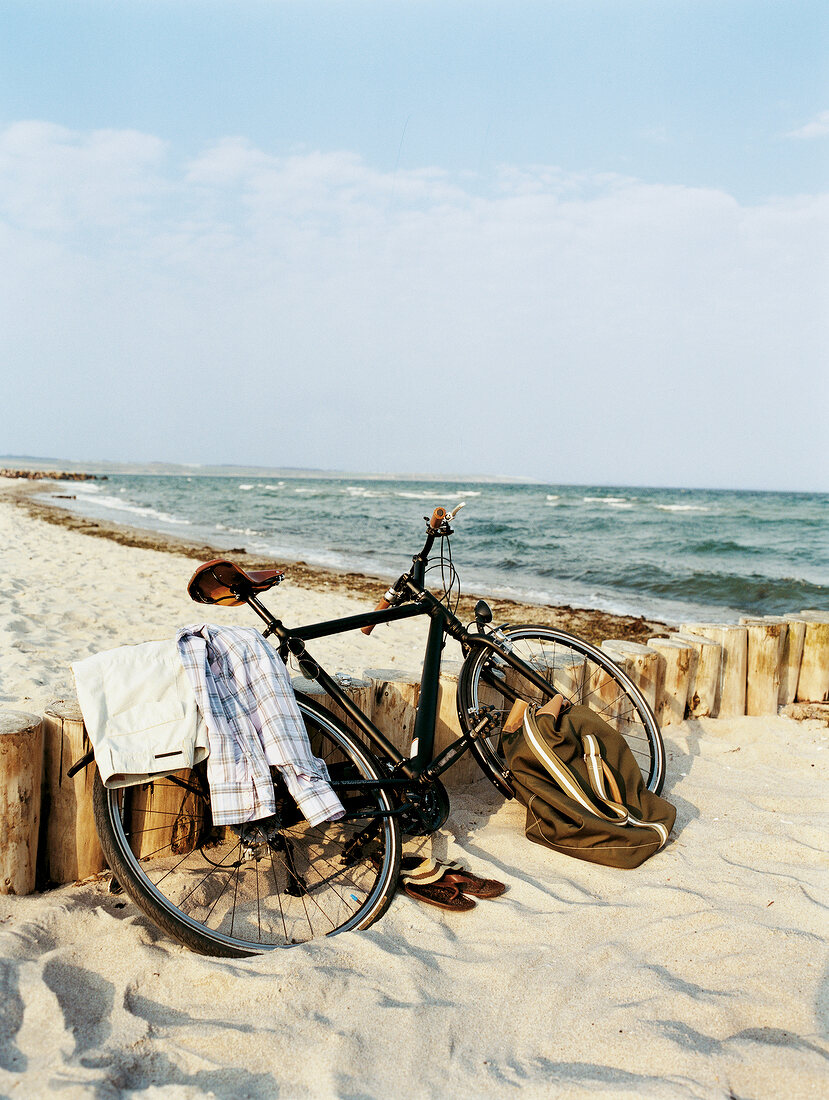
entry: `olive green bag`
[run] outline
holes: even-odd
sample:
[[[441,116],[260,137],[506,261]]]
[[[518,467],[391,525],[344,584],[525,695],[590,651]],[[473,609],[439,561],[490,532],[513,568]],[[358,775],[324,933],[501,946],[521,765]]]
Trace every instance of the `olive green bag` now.
[[[516,797],[527,807],[525,834],[531,840],[570,856],[609,866],[628,868],[637,867],[666,843],[677,813],[670,803],[647,789],[636,761],[624,738],[587,706],[574,706],[557,717],[531,705],[525,712],[522,727],[504,737],[503,746]]]

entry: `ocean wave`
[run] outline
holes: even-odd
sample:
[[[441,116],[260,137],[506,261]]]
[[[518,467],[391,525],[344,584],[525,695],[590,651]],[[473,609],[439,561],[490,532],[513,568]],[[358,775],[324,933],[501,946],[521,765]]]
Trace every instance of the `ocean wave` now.
[[[238,534],[263,537],[263,532],[250,528],[241,528],[217,523],[214,530],[224,533]]]
[[[654,507],[660,510],[675,512],[697,511],[706,512],[711,511],[707,506],[688,504],[655,504]]]
[[[101,494],[95,498],[95,507],[128,514],[133,516],[137,516],[146,521],[151,520],[170,525],[192,525],[190,520],[174,514],[119,498],[119,497]]]
[[[374,490],[363,486],[346,486],[342,491],[353,497],[362,498],[381,498],[387,496],[386,492]]]
[[[685,572],[671,572],[652,563],[632,563],[615,573],[594,568],[586,570],[578,579],[583,582],[597,584],[605,588],[645,594],[670,599],[724,606],[746,612],[780,613],[792,611],[802,606],[829,607],[829,587],[796,577],[770,577],[755,573],[745,574],[693,570]]]
[[[398,497],[408,499],[431,500],[439,500],[458,499],[462,497],[476,497],[482,495],[481,491],[458,490],[434,491],[417,491],[395,490],[394,495]]]
[[[692,553],[709,554],[732,554],[762,556],[767,553],[766,549],[758,546],[745,545],[731,540],[706,539],[696,543],[690,544],[689,549]]]

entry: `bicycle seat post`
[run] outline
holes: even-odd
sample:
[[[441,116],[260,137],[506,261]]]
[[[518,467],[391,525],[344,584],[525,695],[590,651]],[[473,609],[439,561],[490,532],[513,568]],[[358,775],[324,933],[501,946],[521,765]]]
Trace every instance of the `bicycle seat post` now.
[[[240,592],[240,596],[268,626],[264,633],[265,638],[275,633],[281,642],[284,640],[288,633],[282,622],[273,615],[259,600],[252,592]]]

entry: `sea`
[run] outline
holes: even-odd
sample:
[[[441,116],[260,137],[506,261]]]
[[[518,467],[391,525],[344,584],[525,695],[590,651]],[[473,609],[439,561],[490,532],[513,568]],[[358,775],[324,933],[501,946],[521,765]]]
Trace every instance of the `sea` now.
[[[292,561],[391,578],[406,570],[425,537],[424,519],[439,504],[450,510],[464,503],[453,522],[452,557],[463,591],[531,603],[592,608],[679,623],[684,620],[734,622],[742,615],[770,615],[812,608],[829,611],[829,494],[559,485],[468,480],[413,480],[388,477],[306,476],[263,477],[114,474],[106,480],[63,484],[52,493],[56,504],[100,518],[207,543],[221,550],[243,549],[289,567]]]

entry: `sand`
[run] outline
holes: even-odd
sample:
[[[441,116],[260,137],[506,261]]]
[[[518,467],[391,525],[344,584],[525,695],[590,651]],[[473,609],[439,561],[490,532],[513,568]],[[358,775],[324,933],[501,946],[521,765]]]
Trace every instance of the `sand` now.
[[[466,914],[447,914],[400,895],[372,929],[232,963],[197,956],[164,937],[125,897],[108,894],[106,878],[25,897],[0,897],[0,1094],[12,1096],[115,1097],[501,1097],[519,1092],[525,1097],[823,1097],[829,1084],[825,938],[827,910],[825,764],[829,732],[819,720],[747,719],[693,721],[665,729],[668,764],[665,793],[678,807],[677,827],[667,847],[637,871],[614,871],[567,859],[525,841],[522,806],[504,801],[484,779],[454,796],[451,816],[435,843],[436,851],[508,883],[508,892]],[[207,610],[211,621],[251,623],[247,609],[198,609],[183,590],[194,565],[185,555],[97,538],[32,517],[22,508],[0,499],[4,599],[0,605],[0,707],[38,712],[71,687],[69,661],[116,645],[166,636]],[[413,621],[314,645],[330,668],[359,673],[366,666],[411,667],[424,638],[421,622]],[[286,622],[330,617],[366,609],[366,595],[288,580],[272,600]]]

